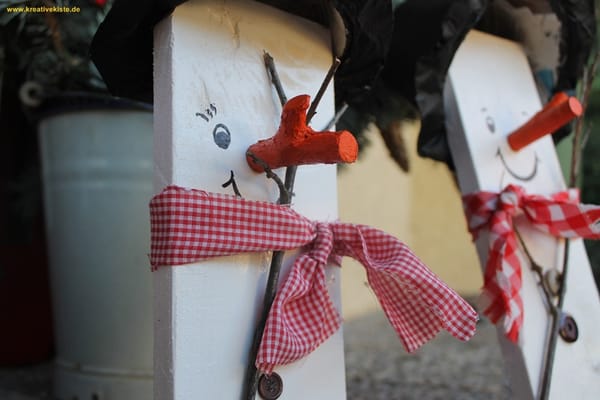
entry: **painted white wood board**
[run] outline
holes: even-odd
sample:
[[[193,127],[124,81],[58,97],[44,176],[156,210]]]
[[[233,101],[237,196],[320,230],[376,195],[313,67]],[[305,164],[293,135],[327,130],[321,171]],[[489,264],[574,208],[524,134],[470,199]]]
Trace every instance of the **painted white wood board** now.
[[[500,192],[508,183],[520,184],[531,194],[550,194],[566,188],[551,138],[546,136],[518,152],[510,151],[505,137],[541,109],[541,104],[527,59],[521,47],[513,42],[477,31],[471,31],[457,52],[450,68],[445,93],[448,139],[455,164],[460,187],[463,194],[481,190]],[[600,302],[582,240],[571,240],[566,296],[563,310],[575,317],[579,330],[579,339],[571,345],[558,338],[553,371],[550,399],[597,399],[600,392],[600,337],[597,333],[600,326]],[[543,298],[535,277],[523,255],[523,283],[522,294],[525,310],[524,322],[518,344],[513,346],[499,331],[499,336],[515,399],[531,399],[538,395],[543,357],[551,321],[543,302]],[[562,270],[563,242],[532,230],[520,219],[517,226],[535,260],[547,270],[554,268]],[[487,259],[488,235],[481,235],[477,245],[482,267]]]
[[[256,2],[207,0],[190,2],[180,6],[155,28],[155,192],[170,184],[216,192],[233,194],[230,188],[221,188],[233,170],[243,197],[250,199],[276,201],[278,194],[276,186],[262,174],[256,174],[246,165],[245,152],[248,146],[275,133],[279,124],[281,107],[263,64],[263,49],[273,56],[288,98],[301,94],[315,95],[332,61],[329,32],[323,27]],[[190,265],[160,268],[155,274],[155,398],[160,400],[185,399],[240,399],[249,348],[262,300],[270,261],[270,253],[224,257]],[[288,366],[275,369],[285,381],[282,399],[345,399],[345,385],[342,334],[340,330],[308,357]],[[336,166],[303,166],[298,170],[292,207],[310,219],[333,220],[337,218]],[[317,129],[323,128],[334,114],[333,92],[330,87],[321,102],[311,125]],[[339,272],[337,267],[328,267],[328,286],[335,303],[340,308]],[[218,124],[224,124],[231,135],[228,149],[219,148],[213,138],[213,131]],[[295,255],[287,254],[280,281],[286,276]],[[276,171],[283,177],[284,169]],[[195,113],[204,113],[206,119]]]

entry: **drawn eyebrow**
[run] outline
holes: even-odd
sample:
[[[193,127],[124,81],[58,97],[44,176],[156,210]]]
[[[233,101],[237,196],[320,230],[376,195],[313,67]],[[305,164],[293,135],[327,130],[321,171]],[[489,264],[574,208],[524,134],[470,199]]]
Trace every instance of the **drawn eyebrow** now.
[[[209,122],[209,118],[205,115],[201,113],[197,113],[199,112],[195,113],[196,116],[200,116],[201,117],[207,122]]]
[[[204,110],[204,114],[199,112],[195,113],[196,116],[200,116],[202,118],[207,122],[209,122],[213,117],[217,115],[217,109],[215,104],[214,103],[210,103],[208,108]]]

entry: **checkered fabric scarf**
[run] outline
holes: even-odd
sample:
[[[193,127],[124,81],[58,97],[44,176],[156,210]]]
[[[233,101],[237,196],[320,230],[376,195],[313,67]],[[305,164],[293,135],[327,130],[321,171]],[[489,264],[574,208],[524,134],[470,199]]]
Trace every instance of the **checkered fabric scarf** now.
[[[469,229],[475,240],[481,230],[489,229],[489,251],[484,276],[483,298],[487,304],[484,313],[494,324],[503,318],[503,325],[506,335],[511,341],[516,342],[523,322],[523,306],[520,293],[521,287],[522,267],[517,253],[518,249],[517,237],[513,228],[513,217],[519,213],[523,213],[530,224],[541,231],[557,237],[572,238],[580,237],[600,240],[600,206],[580,205],[578,191],[573,189],[557,193],[551,196],[527,195],[522,187],[510,184],[500,193],[480,192],[463,196],[463,202]]]
[[[170,186],[150,201],[151,225],[151,263],[153,268],[191,263],[212,257],[271,250],[289,250],[304,246],[304,253],[297,258],[289,274],[276,296],[269,315],[255,366],[269,374],[275,366],[291,363],[307,355],[338,330],[342,320],[329,296],[326,283],[325,267],[328,261],[339,264],[341,256],[350,256],[360,261],[366,268],[368,280],[390,322],[407,350],[412,353],[443,328],[460,340],[467,340],[474,334],[477,315],[470,305],[432,273],[403,243],[382,231],[366,226],[336,222],[326,223],[310,221],[288,207],[266,202],[247,200],[232,196]]]

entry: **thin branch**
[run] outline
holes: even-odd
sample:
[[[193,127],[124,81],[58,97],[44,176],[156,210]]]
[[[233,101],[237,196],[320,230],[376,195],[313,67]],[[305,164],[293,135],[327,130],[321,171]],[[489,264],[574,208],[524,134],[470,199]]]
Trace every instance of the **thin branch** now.
[[[539,400],[547,400],[550,392],[552,373],[556,348],[556,343],[558,339],[560,326],[559,322],[565,297],[566,289],[566,284],[569,266],[570,240],[564,239],[563,269],[562,269],[557,303],[552,309],[552,325],[543,363],[542,378],[540,384]],[[574,131],[569,180],[569,187],[576,187],[580,168],[583,146],[587,139],[584,129],[584,123],[585,111],[588,105],[593,86],[593,82],[600,62],[600,54],[595,46],[593,57],[591,63],[585,67],[582,79],[582,104],[584,112],[576,121]]]
[[[547,400],[549,396],[550,391],[552,374],[556,348],[556,344],[558,339],[560,327],[560,319],[566,291],[566,280],[568,269],[568,263],[570,244],[569,239],[565,239],[563,261],[563,270],[561,275],[559,292],[558,297],[558,302],[556,306],[552,308],[552,325],[545,355],[543,362],[543,372],[539,400]]]
[[[288,191],[280,177],[274,172],[272,170],[266,162],[258,157],[248,150],[245,154],[249,157],[257,164],[263,168],[266,174],[267,178],[274,180],[278,187],[280,192],[280,197],[278,201],[279,204],[289,204],[291,197],[291,193]]]
[[[582,104],[584,112],[576,121],[574,131],[569,181],[569,187],[576,187],[580,168],[583,145],[582,137],[584,134],[585,111],[588,107],[589,101],[593,86],[594,79],[600,62],[600,54],[596,49],[592,61],[590,65],[585,67],[582,80],[583,89],[582,94]]]
[[[592,132],[592,128],[593,124],[591,123],[589,123],[585,130],[581,140],[581,148],[583,153],[583,149],[585,149],[590,138]]]
[[[246,369],[245,383],[243,391],[243,399],[250,400],[255,400],[260,374],[255,364],[267,319],[273,302],[276,295],[279,277],[284,255],[284,251],[274,251],[272,257],[266,285],[262,308],[254,334]],[[251,151],[246,154],[262,167],[269,178],[273,179],[279,187],[280,195],[278,202],[280,204],[291,204],[291,191],[270,168],[265,162],[257,157]],[[264,62],[272,83],[276,90],[282,107],[287,101],[287,97],[285,93],[275,66],[274,60],[270,54],[265,51],[263,55]],[[291,167],[286,168],[286,180],[287,178],[287,172]]]
[[[245,384],[243,391],[243,399],[254,400],[256,395],[260,375],[255,363],[268,315],[277,292],[277,287],[284,255],[284,251],[275,251],[272,256],[262,308],[259,321],[255,330],[248,360]],[[250,152],[246,152],[248,156],[265,170],[267,177],[274,180],[278,185],[280,192],[279,204],[286,205],[291,202],[297,166],[286,167],[285,183],[282,182],[278,175],[274,173],[266,163]],[[287,99],[272,57],[266,50],[263,55],[264,62],[282,106],[286,103]],[[336,58],[309,109],[306,122],[307,126],[314,114],[317,106],[339,65],[339,60]]]
[[[333,128],[345,113],[349,107],[348,103],[344,102],[342,106],[336,113],[332,119],[331,119],[323,130],[329,130]]]
[[[277,92],[280,102],[282,106],[287,102],[287,98],[284,91],[278,74],[275,66],[273,58],[268,52],[264,51],[263,56],[264,63],[267,70],[271,79],[271,81]]]
[[[333,62],[328,71],[318,91],[313,100],[307,113],[307,123],[308,125],[312,118],[316,113],[316,109],[329,85],[334,76],[334,75],[341,63],[341,61],[336,57]]]
[[[68,51],[66,50],[64,45],[61,31],[59,27],[59,22],[57,17],[52,13],[45,13],[44,16],[45,20],[50,32],[53,46],[56,53],[67,61],[67,65],[72,66],[72,58]],[[41,2],[46,6],[50,8],[57,5],[54,1],[45,0]]]
[[[538,276],[539,282],[540,287],[541,287],[548,306],[548,311],[553,314],[556,312],[551,291],[548,287],[544,278],[543,269],[533,258],[533,257],[526,246],[522,237],[518,230],[515,228],[514,230],[524,252],[530,264],[532,271]]]
[[[334,58],[334,60],[327,73],[322,83],[307,112],[306,124],[308,125],[312,119],[316,112],[317,107],[321,100],[323,95],[325,92],[340,64],[340,60],[338,58]],[[293,192],[293,190],[297,166],[291,166],[286,169],[285,184],[288,191]]]

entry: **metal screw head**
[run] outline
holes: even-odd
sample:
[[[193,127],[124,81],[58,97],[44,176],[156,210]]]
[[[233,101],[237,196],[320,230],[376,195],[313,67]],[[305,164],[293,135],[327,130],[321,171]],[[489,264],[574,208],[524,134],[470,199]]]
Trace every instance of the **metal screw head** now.
[[[259,378],[258,388],[258,392],[261,397],[266,400],[275,400],[279,398],[283,391],[283,382],[281,377],[276,373],[271,373],[270,375],[264,374]]]
[[[561,317],[559,324],[559,334],[563,340],[569,343],[575,342],[578,338],[578,329],[577,324],[573,317],[564,313]]]

